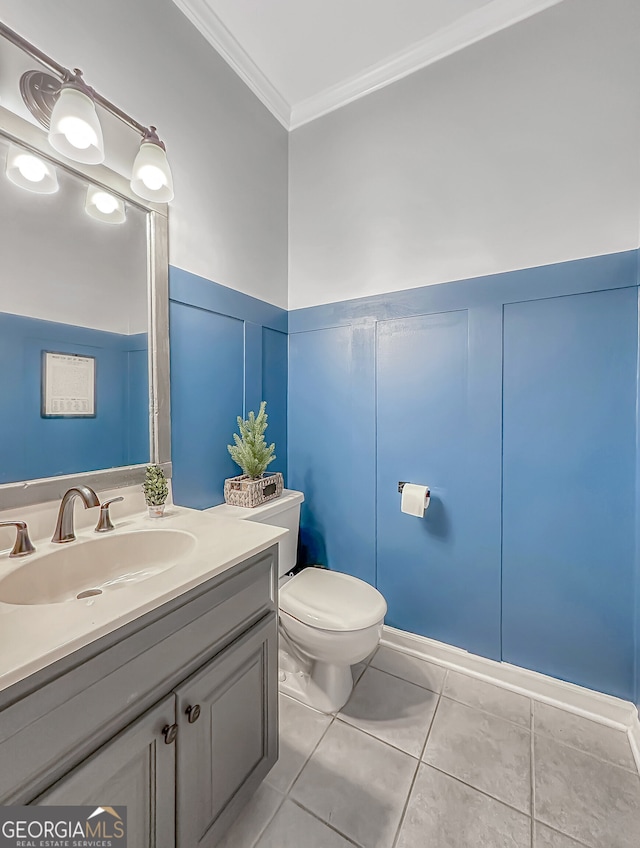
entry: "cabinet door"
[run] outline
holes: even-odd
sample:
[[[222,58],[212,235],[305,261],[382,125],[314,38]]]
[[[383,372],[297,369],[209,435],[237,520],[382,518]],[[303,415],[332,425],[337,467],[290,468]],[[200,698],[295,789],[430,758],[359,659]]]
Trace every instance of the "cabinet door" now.
[[[177,768],[178,848],[212,848],[277,760],[277,615],[272,613],[212,660],[176,690],[179,731],[177,751]],[[197,708],[200,715],[193,721]]]
[[[175,698],[172,694],[124,730],[32,802],[37,805],[66,805],[127,806],[127,845],[137,848],[175,848],[175,772],[176,744],[166,744],[163,728],[173,725],[175,718]]]

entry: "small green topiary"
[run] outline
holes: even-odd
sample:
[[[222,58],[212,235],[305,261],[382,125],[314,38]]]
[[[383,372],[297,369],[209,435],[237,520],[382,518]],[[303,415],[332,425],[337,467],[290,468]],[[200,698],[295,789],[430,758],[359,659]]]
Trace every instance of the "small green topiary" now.
[[[143,483],[143,490],[147,505],[152,506],[159,506],[164,504],[168,496],[168,487],[166,478],[161,468],[156,465],[149,465],[146,469],[145,479]]]
[[[276,459],[275,452],[275,444],[267,445],[264,437],[264,433],[267,427],[266,401],[262,401],[257,417],[251,410],[248,420],[243,420],[241,416],[236,417],[240,434],[232,434],[236,445],[228,445],[228,450],[232,458],[251,479],[258,479],[263,475],[268,465]]]

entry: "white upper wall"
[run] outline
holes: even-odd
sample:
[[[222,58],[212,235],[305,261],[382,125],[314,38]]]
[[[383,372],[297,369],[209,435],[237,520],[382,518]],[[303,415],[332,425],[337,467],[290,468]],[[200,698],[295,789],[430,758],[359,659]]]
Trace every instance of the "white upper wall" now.
[[[563,3],[291,133],[289,167],[289,308],[297,308],[634,248],[638,246],[640,198],[640,54],[637,37],[640,27],[640,4],[635,0],[567,0]]]
[[[69,0],[0,0],[0,19],[66,67],[82,67],[88,83],[143,124],[155,124],[166,145],[174,177],[176,196],[170,207],[170,263],[279,306],[287,305],[287,132],[169,0],[95,0],[82,4]]]

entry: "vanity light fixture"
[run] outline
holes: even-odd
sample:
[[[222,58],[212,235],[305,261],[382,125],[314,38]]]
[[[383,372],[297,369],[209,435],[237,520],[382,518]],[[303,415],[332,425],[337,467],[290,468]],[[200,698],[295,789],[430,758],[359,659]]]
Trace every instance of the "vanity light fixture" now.
[[[131,183],[131,189],[143,199],[163,203],[169,202],[174,197],[172,177],[163,142],[159,139],[155,127],[145,127],[86,84],[79,69],[71,71],[58,63],[0,21],[0,34],[58,76],[38,70],[27,71],[21,76],[20,89],[25,104],[37,121],[49,131],[49,141],[53,148],[68,158],[85,164],[98,164],[104,161],[104,147],[101,127],[96,110],[96,104],[102,107],[140,134],[141,138],[140,148],[134,162]]]
[[[86,212],[92,217],[102,222],[117,224],[124,223],[126,219],[125,206],[122,200],[106,190],[93,186],[88,186],[85,208]]]
[[[146,200],[160,202],[168,202],[174,197],[172,175],[166,155],[166,149],[164,143],[159,139],[155,127],[151,126],[145,133],[142,139],[139,151],[134,161],[131,188],[137,195]]]
[[[48,140],[54,149],[68,158],[86,164],[101,164],[104,160],[104,148],[102,130],[95,108],[94,91],[84,82],[80,69],[74,69],[73,73],[68,73],[59,91],[51,113]]]
[[[52,165],[41,158],[13,144],[9,148],[6,166],[6,173],[9,180],[19,187],[39,194],[52,194],[58,190],[58,182],[56,172]]]

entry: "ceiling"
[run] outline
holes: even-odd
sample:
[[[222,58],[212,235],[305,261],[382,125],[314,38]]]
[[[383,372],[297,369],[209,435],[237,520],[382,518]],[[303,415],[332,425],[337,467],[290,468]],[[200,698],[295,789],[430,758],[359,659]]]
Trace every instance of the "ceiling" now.
[[[371,92],[563,0],[173,0],[176,4],[287,129],[293,129]]]

